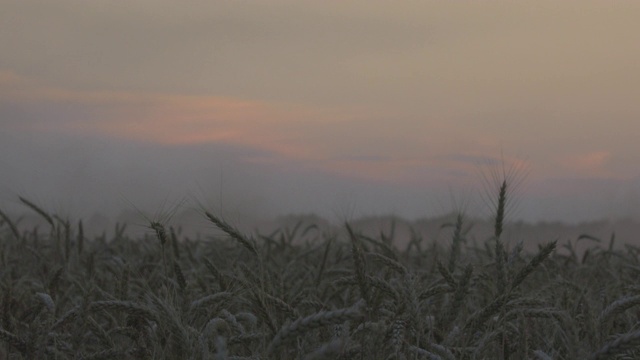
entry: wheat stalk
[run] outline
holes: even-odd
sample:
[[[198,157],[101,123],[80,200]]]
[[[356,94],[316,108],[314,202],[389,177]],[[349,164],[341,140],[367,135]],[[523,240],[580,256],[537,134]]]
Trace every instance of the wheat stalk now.
[[[542,247],[538,253],[532,258],[530,262],[515,275],[511,283],[511,289],[514,289],[519,286],[526,277],[542,263],[545,259],[549,257],[551,253],[555,250],[557,241],[553,241]]]
[[[357,238],[355,234],[349,225],[345,223],[351,242],[351,249],[355,270],[355,274],[362,297],[366,302],[368,304],[372,303],[369,294],[369,289],[366,280],[366,275],[364,258]]]
[[[19,200],[25,205],[34,211],[38,214],[53,228],[55,227],[53,219],[48,213],[33,203],[26,199],[22,197],[19,197]]]
[[[6,214],[0,210],[0,217],[9,227],[12,233],[16,240],[20,240],[21,237],[19,232],[16,226]]]

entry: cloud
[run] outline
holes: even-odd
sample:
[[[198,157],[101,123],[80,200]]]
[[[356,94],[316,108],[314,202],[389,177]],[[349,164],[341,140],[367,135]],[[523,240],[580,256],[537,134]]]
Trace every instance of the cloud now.
[[[567,167],[577,173],[594,177],[598,176],[609,177],[615,175],[606,167],[611,161],[613,157],[611,151],[592,151],[590,152],[574,155],[566,156],[560,160],[561,164]]]
[[[65,133],[80,136],[98,135],[170,145],[207,143],[211,142],[241,145],[252,148],[279,153],[284,156],[293,157],[311,156],[308,149],[287,139],[298,136],[301,125],[313,127],[321,120],[325,125],[335,120],[319,119],[322,115],[312,109],[292,106],[273,105],[258,101],[244,100],[226,97],[178,95],[140,92],[76,91],[46,86],[4,71],[0,76],[0,101],[6,124],[16,130]]]
[[[370,181],[381,181],[401,183],[417,176],[423,179],[426,172],[415,169],[434,169],[443,167],[442,161],[419,155],[423,152],[419,136],[412,139],[386,118],[361,112],[287,104],[223,97],[170,94],[147,92],[103,91],[79,91],[54,87],[4,71],[0,76],[0,114],[5,119],[5,125],[13,131],[58,134],[80,137],[103,137],[138,142],[151,143],[168,147],[195,146],[202,144],[218,144],[248,149],[252,152],[241,159],[249,163],[278,165],[295,164],[300,168]]]

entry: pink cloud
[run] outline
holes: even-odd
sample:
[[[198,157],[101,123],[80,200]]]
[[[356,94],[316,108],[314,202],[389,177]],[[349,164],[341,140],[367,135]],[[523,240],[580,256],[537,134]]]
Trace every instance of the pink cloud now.
[[[606,166],[612,158],[611,152],[607,151],[593,151],[585,153],[563,157],[560,161],[561,165],[564,166],[573,171],[584,175],[597,176],[603,176],[607,177],[612,175]]]
[[[385,153],[385,149],[370,143],[373,139],[393,138],[388,132],[398,129],[371,126],[365,111],[351,112],[287,104],[276,104],[260,101],[214,96],[192,96],[171,94],[110,91],[79,91],[52,87],[9,73],[0,73],[0,99],[18,103],[25,107],[44,107],[46,113],[47,106],[65,104],[64,109],[89,108],[79,116],[63,116],[53,120],[44,119],[30,123],[13,124],[17,129],[45,132],[62,132],[75,135],[99,135],[162,144],[167,146],[204,144],[213,142],[240,146],[264,151],[265,156],[248,155],[246,161],[260,164],[273,165],[294,163],[299,167],[370,181],[405,183],[416,180],[415,169],[438,165],[433,160],[412,158],[397,152],[397,145],[387,150],[388,154],[362,159],[351,156],[354,152],[367,154],[372,150]]]
[[[50,87],[8,72],[0,72],[0,99],[25,106],[35,105],[40,106],[63,104],[91,109],[91,118],[68,117],[56,120],[43,119],[33,123],[17,123],[13,127],[43,131],[64,132],[81,135],[98,134],[169,145],[220,142],[247,146],[294,158],[319,158],[323,156],[312,146],[289,140],[304,137],[304,132],[333,120],[322,118],[322,111],[298,106],[291,106],[217,96],[190,96],[169,94],[102,91],[79,91]]]
[[[245,161],[266,165],[293,164],[302,169],[311,169],[343,176],[371,181],[428,186],[430,181],[445,183],[461,178],[460,174],[474,174],[471,164],[460,163],[440,155],[444,153],[466,152],[480,156],[481,151],[472,147],[487,148],[481,143],[482,137],[475,134],[466,137],[439,121],[424,134],[419,124],[413,121],[409,130],[395,119],[398,115],[368,113],[366,109],[344,108],[324,108],[215,96],[198,96],[145,92],[107,91],[82,91],[57,88],[7,72],[0,72],[0,100],[20,104],[26,109],[41,108],[42,119],[28,123],[13,123],[12,128],[44,132],[62,132],[75,135],[97,135],[162,144],[167,146],[218,143],[240,146],[264,152],[264,156],[247,155]],[[50,119],[50,108],[62,114]]]

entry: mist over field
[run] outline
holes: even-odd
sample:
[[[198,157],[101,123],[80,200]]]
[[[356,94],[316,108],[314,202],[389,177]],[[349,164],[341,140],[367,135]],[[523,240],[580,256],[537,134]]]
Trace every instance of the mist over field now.
[[[303,219],[309,215],[317,215],[320,222],[338,226],[347,221],[364,221],[366,230],[376,233],[388,228],[388,220],[394,218],[417,225],[421,221],[440,219],[440,225],[446,222],[442,216],[462,210],[479,226],[491,217],[493,209],[486,197],[488,170],[502,167],[497,163],[479,163],[471,183],[456,186],[445,182],[429,187],[390,184],[385,182],[369,183],[360,179],[321,172],[302,162],[280,163],[276,166],[251,162],[251,156],[269,156],[264,153],[240,147],[214,144],[164,146],[95,136],[80,138],[64,135],[15,133],[10,135],[4,133],[0,145],[3,173],[1,182],[3,210],[16,216],[29,215],[22,223],[27,228],[42,221],[18,200],[19,196],[29,199],[50,212],[69,217],[72,221],[83,220],[89,231],[96,234],[112,230],[116,222],[129,224],[129,232],[135,235],[148,234],[147,221],[158,218],[184,228],[184,232],[193,236],[211,231],[211,226],[204,219],[203,210],[214,211],[246,231],[270,231],[280,225],[294,226],[296,221],[282,222],[288,215]],[[591,222],[592,235],[607,238],[616,230],[620,241],[637,241],[633,235],[640,227],[634,220],[638,219],[638,188],[629,182],[594,181],[564,179],[537,183],[526,181],[514,192],[514,205],[508,213],[507,221],[529,223],[529,231],[520,233],[519,238],[527,237],[539,240],[544,236],[574,238],[585,232],[585,223]],[[426,233],[432,237],[438,232],[433,228]],[[544,195],[545,189],[552,189],[556,192]]]
[[[471,216],[485,217],[492,212],[486,198],[486,176],[501,165],[479,163],[469,182],[460,184],[433,181],[424,187],[419,183],[402,186],[383,182],[372,183],[339,175],[324,173],[302,162],[281,163],[274,165],[251,162],[252,156],[269,156],[264,153],[236,146],[213,144],[164,146],[98,137],[75,138],[69,135],[19,134],[3,134],[1,144],[3,173],[2,181],[4,209],[24,212],[24,207],[18,200],[18,196],[32,199],[50,211],[64,213],[76,218],[93,216],[96,212],[115,219],[121,212],[140,210],[148,215],[170,211],[177,206],[178,212],[201,209],[199,205],[226,215],[264,221],[283,215],[313,213],[335,221],[366,216],[395,215],[409,220],[443,215],[457,210],[462,205]],[[516,204],[511,215],[513,220],[578,222],[592,220],[611,220],[637,217],[639,209],[638,188],[632,182],[580,179],[562,179],[536,183],[526,178],[524,184],[514,192]]]
[[[468,237],[479,241],[491,235],[492,204],[486,199],[486,180],[478,172],[475,186],[455,188],[442,184],[440,188],[401,187],[385,184],[364,184],[352,179],[309,170],[302,164],[276,167],[254,163],[246,160],[257,153],[240,147],[205,144],[197,146],[158,146],[153,144],[111,140],[99,137],[80,139],[64,136],[13,134],[4,138],[0,145],[3,154],[21,154],[3,158],[3,188],[12,190],[3,192],[3,209],[21,219],[20,226],[24,229],[47,226],[42,219],[18,200],[18,195],[30,200],[52,213],[67,217],[73,222],[83,219],[88,235],[112,234],[116,223],[128,224],[127,233],[136,236],[149,235],[148,220],[160,220],[180,229],[183,235],[195,238],[218,231],[204,218],[203,211],[207,210],[223,216],[244,231],[266,234],[280,228],[293,228],[299,220],[306,224],[315,224],[326,230],[340,228],[346,220],[356,228],[371,236],[390,231],[393,221],[396,225],[397,244],[402,247],[411,237],[410,228],[430,239],[447,241],[451,234],[440,227],[452,221],[451,214],[464,209],[471,228]],[[612,190],[608,183],[568,181],[562,185],[565,197],[530,197],[532,185],[525,182],[514,194],[516,202],[507,215],[507,238],[526,243],[529,248],[550,239],[575,240],[579,235],[588,234],[607,241],[615,231],[617,244],[636,243],[640,225],[637,221],[638,205],[633,188]],[[570,197],[576,187],[589,190],[590,197]],[[484,164],[486,171],[493,164]]]

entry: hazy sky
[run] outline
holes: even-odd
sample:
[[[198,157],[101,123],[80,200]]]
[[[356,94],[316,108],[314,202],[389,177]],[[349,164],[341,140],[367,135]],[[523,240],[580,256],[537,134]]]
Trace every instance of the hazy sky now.
[[[256,213],[318,212],[325,215],[393,213],[409,217],[430,216],[451,210],[450,195],[482,212],[480,170],[503,155],[506,163],[530,169],[524,185],[519,191],[520,204],[517,216],[530,220],[584,220],[602,217],[640,215],[640,7],[639,1],[483,1],[183,1],[153,0],[103,1],[67,0],[0,0],[0,203],[14,207],[18,195],[29,197],[51,210],[77,212],[98,210],[108,212],[136,205],[143,208],[192,196],[224,211],[235,209]]]

